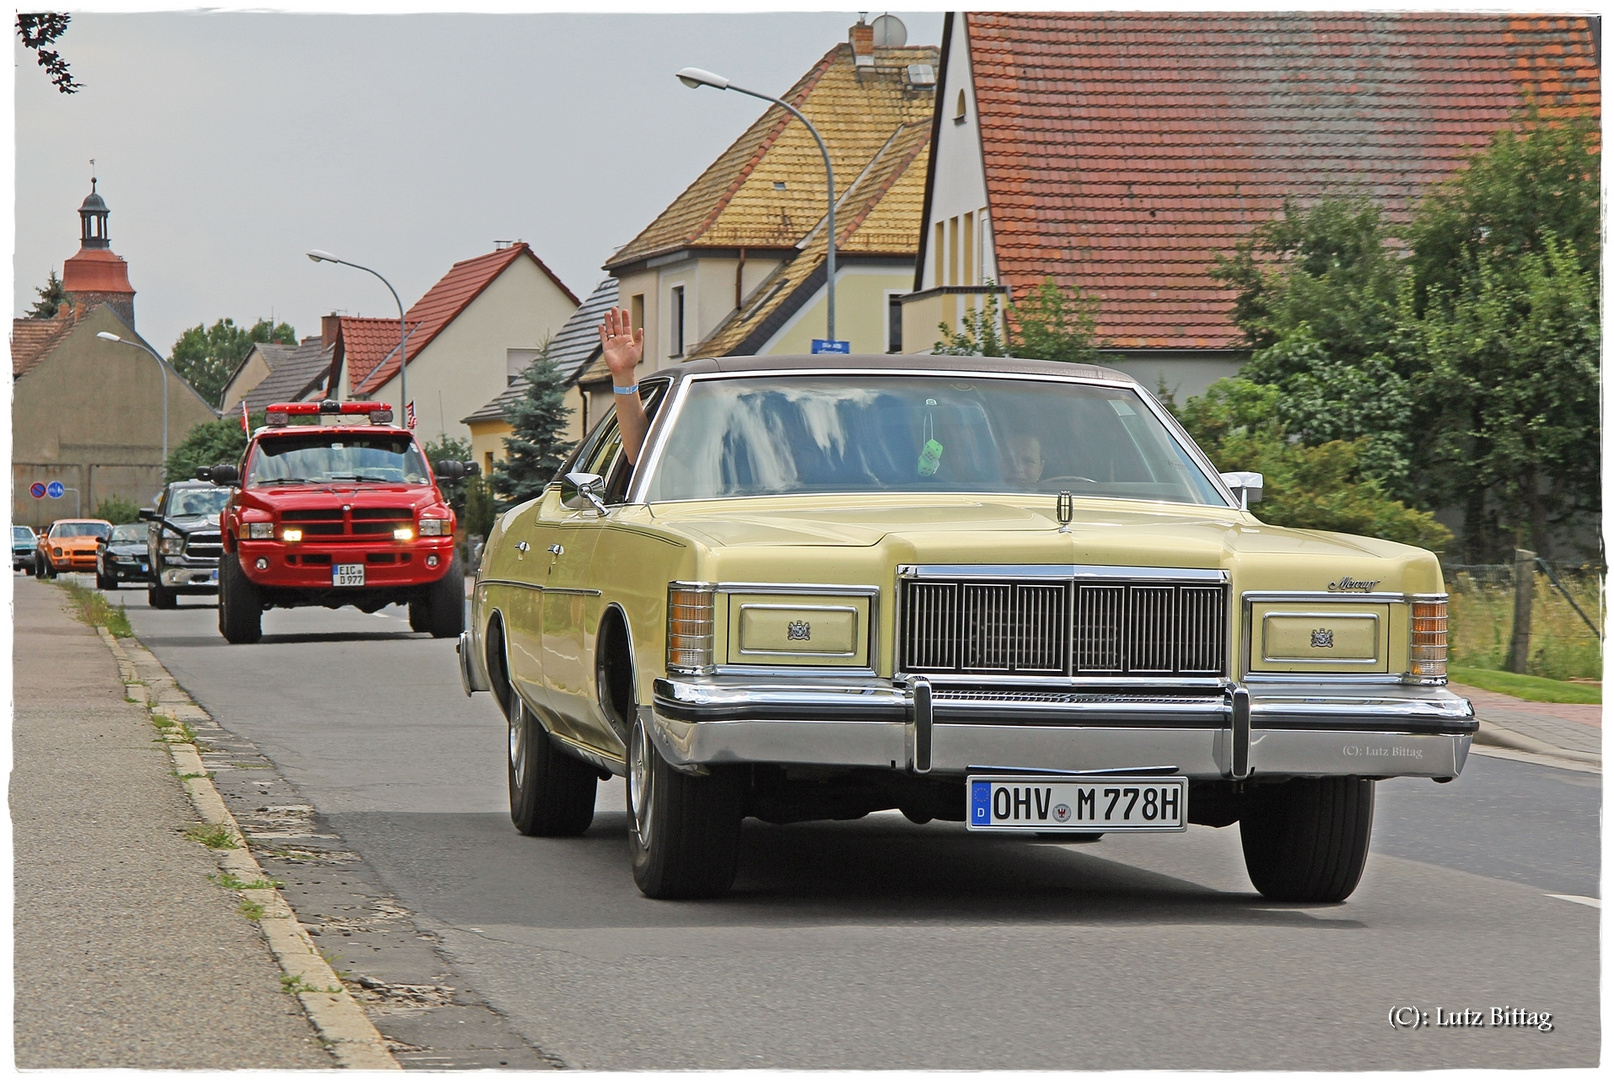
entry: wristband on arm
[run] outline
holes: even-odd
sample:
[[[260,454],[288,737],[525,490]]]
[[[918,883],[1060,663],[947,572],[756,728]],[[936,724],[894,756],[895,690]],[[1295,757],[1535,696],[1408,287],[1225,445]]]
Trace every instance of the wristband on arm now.
[[[618,395],[624,395],[637,394],[638,390],[638,384],[636,383],[628,387],[617,386],[613,386],[614,393]]]

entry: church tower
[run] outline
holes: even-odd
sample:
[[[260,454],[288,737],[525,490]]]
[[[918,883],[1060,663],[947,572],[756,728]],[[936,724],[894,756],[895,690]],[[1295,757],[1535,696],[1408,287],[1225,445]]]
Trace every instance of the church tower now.
[[[63,267],[62,285],[73,306],[76,318],[82,318],[94,305],[106,303],[132,328],[134,324],[134,288],[130,285],[126,261],[111,251],[108,229],[109,208],[95,189],[97,181],[92,176],[92,190],[78,210],[81,220],[81,249],[76,255],[66,260]]]

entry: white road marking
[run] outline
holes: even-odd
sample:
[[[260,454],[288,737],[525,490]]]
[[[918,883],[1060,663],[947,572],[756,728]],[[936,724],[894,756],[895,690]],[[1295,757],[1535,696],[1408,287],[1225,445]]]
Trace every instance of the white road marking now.
[[[1583,905],[1597,909],[1601,906],[1600,898],[1568,894],[1544,894],[1549,897]]]

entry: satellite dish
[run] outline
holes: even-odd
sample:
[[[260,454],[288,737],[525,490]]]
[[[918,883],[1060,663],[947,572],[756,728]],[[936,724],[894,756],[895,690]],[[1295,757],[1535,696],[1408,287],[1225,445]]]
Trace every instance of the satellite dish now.
[[[906,27],[900,19],[890,14],[882,14],[872,22],[873,43],[876,48],[900,48],[906,44],[907,36]]]

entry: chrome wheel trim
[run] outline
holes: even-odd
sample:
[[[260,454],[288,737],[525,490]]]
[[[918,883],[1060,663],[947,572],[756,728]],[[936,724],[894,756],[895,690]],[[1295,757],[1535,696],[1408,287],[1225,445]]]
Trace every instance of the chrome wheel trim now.
[[[512,713],[509,726],[509,763],[517,788],[524,787],[527,766],[525,740],[526,735],[525,712],[521,699],[512,686]]]
[[[632,823],[641,849],[649,847],[652,827],[651,772],[650,755],[654,753],[645,724],[640,720],[635,720],[629,746],[628,773],[627,777],[630,813],[633,819]]]

